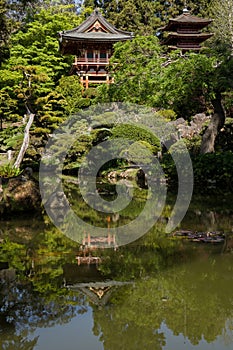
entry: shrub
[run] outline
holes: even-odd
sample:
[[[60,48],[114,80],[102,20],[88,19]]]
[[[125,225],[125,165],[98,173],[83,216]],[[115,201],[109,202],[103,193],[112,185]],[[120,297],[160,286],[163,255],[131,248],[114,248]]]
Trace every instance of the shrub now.
[[[215,145],[215,149],[219,151],[233,151],[233,118],[227,118],[224,126],[219,133],[216,139]]]
[[[112,130],[112,138],[122,138],[129,139],[135,141],[144,141],[148,144],[152,146],[153,146],[153,153],[157,155],[157,152],[161,150],[160,140],[152,133],[148,130],[142,127],[137,126],[129,124],[123,124],[115,126]]]
[[[177,115],[173,110],[169,109],[163,109],[159,110],[156,114],[161,117],[162,117],[167,121],[172,121],[176,120],[177,116]]]
[[[22,171],[18,168],[14,167],[12,164],[8,163],[8,164],[1,166],[0,167],[0,177],[4,178],[8,178],[15,177],[21,174]]]

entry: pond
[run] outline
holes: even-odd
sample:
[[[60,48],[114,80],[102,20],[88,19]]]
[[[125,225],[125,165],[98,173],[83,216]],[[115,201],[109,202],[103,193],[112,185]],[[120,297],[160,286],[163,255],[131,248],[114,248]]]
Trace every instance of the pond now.
[[[73,350],[125,349],[130,350],[177,350],[196,349],[204,350],[215,349],[220,350],[233,349],[233,243],[231,238],[233,223],[233,196],[194,197],[187,213],[177,230],[177,235],[164,233],[164,226],[174,203],[174,197],[169,197],[160,219],[146,235],[127,245],[115,246],[114,241],[108,241],[111,248],[105,249],[97,246],[91,249],[91,238],[84,232],[82,242],[75,242],[62,233],[52,224],[47,216],[13,218],[1,221],[0,240],[0,344],[2,349]],[[94,212],[82,201],[75,182],[71,180],[64,183],[65,192],[71,203],[74,211],[87,221],[94,222],[97,226],[120,225],[135,216],[142,205],[145,189],[138,187],[132,207],[113,222],[106,219],[106,215]],[[216,243],[194,242],[187,237],[187,232],[213,232],[228,238]],[[113,184],[99,183],[103,196],[108,200],[115,196]],[[182,233],[186,235],[184,240]]]

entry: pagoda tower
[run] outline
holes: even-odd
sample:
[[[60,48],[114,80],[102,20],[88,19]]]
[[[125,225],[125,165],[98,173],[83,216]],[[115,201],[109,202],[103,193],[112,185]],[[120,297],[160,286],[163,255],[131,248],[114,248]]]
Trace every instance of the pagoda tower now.
[[[70,74],[77,74],[80,78],[81,83],[86,90],[91,82],[91,84],[111,83],[112,79],[108,71],[109,60],[113,52],[113,44],[119,41],[131,40],[133,37],[133,33],[125,31],[119,30],[109,23],[106,20],[101,14],[98,9],[95,9],[93,13],[78,27],[70,30],[59,32],[59,42],[60,52],[65,55],[74,55],[75,59],[71,69]]]
[[[212,21],[211,19],[206,19],[191,15],[187,8],[184,8],[183,13],[176,18],[171,18],[166,26],[161,30],[168,32],[168,36],[163,40],[162,44],[167,45],[171,49],[180,49],[183,53],[190,50],[198,52],[201,48],[201,43],[202,43],[213,35],[212,33],[206,33],[202,32],[202,29],[208,26]]]

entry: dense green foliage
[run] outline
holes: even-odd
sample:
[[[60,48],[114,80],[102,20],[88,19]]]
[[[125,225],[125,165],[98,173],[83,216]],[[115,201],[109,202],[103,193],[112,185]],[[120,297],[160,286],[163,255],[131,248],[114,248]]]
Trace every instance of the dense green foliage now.
[[[112,65],[112,69],[115,79],[115,83],[109,87],[103,86],[99,87],[99,101],[117,100],[149,105],[153,107],[160,108],[173,109],[178,116],[188,118],[196,113],[204,112],[208,113],[212,108],[210,103],[217,91],[225,92],[232,90],[231,75],[232,60],[227,58],[222,63],[220,67],[216,68],[218,57],[215,55],[208,56],[204,54],[188,53],[184,57],[178,52],[173,52],[165,55],[158,40],[154,36],[149,37],[139,36],[134,39],[130,42],[116,44],[114,54],[111,59]]]
[[[156,154],[160,149],[160,142],[156,137],[150,130],[146,130],[145,128],[141,128],[137,126],[128,124],[123,124],[125,125],[119,125],[115,126],[112,130],[112,137],[115,138],[123,138],[130,139],[136,141],[143,141],[152,146],[153,153]]]
[[[37,342],[34,332],[35,328],[45,328],[68,324],[75,317],[82,317],[88,310],[93,309],[93,333],[111,349],[118,349],[120,344],[126,344],[128,349],[135,349],[134,339],[142,347],[146,345],[148,349],[162,349],[162,345],[169,344],[169,339],[166,330],[158,331],[163,323],[176,335],[184,336],[190,343],[195,344],[204,339],[208,342],[212,342],[226,330],[226,319],[232,319],[232,311],[229,307],[232,302],[232,254],[220,253],[222,246],[210,247],[206,244],[192,245],[166,238],[162,232],[165,221],[158,222],[155,228],[140,240],[129,245],[120,247],[115,251],[111,249],[101,250],[92,253],[102,257],[102,263],[97,267],[83,265],[78,266],[75,258],[79,251],[79,245],[62,234],[46,220],[46,224],[31,217],[30,222],[22,220],[5,222],[1,232],[0,240],[1,262],[9,263],[9,276],[14,276],[12,281],[0,283],[0,300],[2,333],[0,343],[3,349],[9,342],[14,349],[22,342],[24,350],[27,343]],[[231,230],[232,219],[229,215],[229,209],[224,213],[222,202],[217,204],[217,197],[207,198],[205,204],[212,199],[207,211],[201,202],[193,203],[184,224],[200,230],[210,230],[218,226],[226,232]],[[112,288],[110,298],[105,306],[99,307],[81,291],[73,292],[64,288],[64,282],[76,283],[84,278],[89,278],[93,281],[99,276],[103,279],[131,282],[129,284]],[[72,194],[75,211],[82,204],[75,196],[75,185],[66,183],[66,189]],[[101,215],[94,219],[90,208],[86,207],[82,212],[96,222],[100,221]],[[140,204],[140,192],[138,192],[138,204]],[[75,321],[83,322],[83,318]],[[209,327],[214,318],[215,322]]]
[[[25,156],[25,164],[38,164],[45,143],[55,128],[70,115],[94,103],[117,101],[130,102],[150,106],[168,121],[173,120],[181,116],[188,121],[196,113],[203,112],[209,115],[213,114],[212,102],[217,94],[221,95],[228,117],[232,116],[232,60],[231,54],[232,9],[228,1],[225,7],[215,0],[189,1],[188,8],[196,15],[214,18],[211,30],[216,34],[206,43],[207,49],[195,54],[189,53],[182,55],[178,52],[168,52],[166,47],[161,46],[161,27],[168,22],[169,18],[179,16],[184,6],[183,1],[110,1],[98,1],[86,0],[81,8],[80,2],[66,1],[57,1],[23,0],[18,2],[4,1],[0,2],[1,33],[0,102],[1,151],[6,151],[11,149],[17,153],[22,140],[23,122],[26,111],[24,102],[27,100],[36,116],[31,131],[30,145]],[[60,55],[57,32],[77,27],[95,7],[99,7],[106,18],[118,28],[135,32],[136,36],[133,40],[116,44],[109,69],[114,77],[115,84],[101,86],[83,91],[77,76],[68,76],[73,57]],[[93,130],[73,144],[65,163],[65,169],[79,168],[81,158],[91,146],[109,138],[115,131],[110,116],[103,119],[102,130]],[[232,150],[230,127],[226,127],[219,134],[216,144],[216,152]],[[147,142],[146,147],[156,154],[161,145],[140,135],[133,139],[137,142]],[[192,155],[197,155],[201,139],[187,140],[188,148]],[[225,27],[221,29],[224,35],[219,35],[219,28],[223,18],[227,18]],[[125,130],[118,130],[120,134]]]
[[[1,37],[0,44],[0,65],[1,65],[3,61],[9,57],[9,49],[8,45],[9,35],[9,22],[7,16],[6,2],[5,0],[1,0],[0,3],[0,39]]]
[[[93,8],[98,7],[102,10],[105,17],[118,28],[125,30],[131,31],[137,34],[149,35],[159,33],[161,27],[167,22],[169,18],[178,16],[184,7],[184,1],[180,0],[173,0],[167,1],[163,0],[155,1],[145,0],[147,1],[137,0],[117,0],[119,1],[111,0],[85,0],[83,5],[88,6]],[[206,11],[210,0],[203,0],[199,1],[193,0],[188,2],[188,8],[192,10],[195,14],[204,14]]]

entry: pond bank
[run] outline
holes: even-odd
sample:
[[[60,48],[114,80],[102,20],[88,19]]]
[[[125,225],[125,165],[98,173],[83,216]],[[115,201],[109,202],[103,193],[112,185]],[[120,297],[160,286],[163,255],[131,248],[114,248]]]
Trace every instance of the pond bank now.
[[[33,177],[25,174],[20,176],[4,180],[1,187],[0,194],[0,211],[1,215],[7,216],[13,213],[41,212],[42,208],[41,203],[41,198],[39,188],[39,184],[37,180]]]

